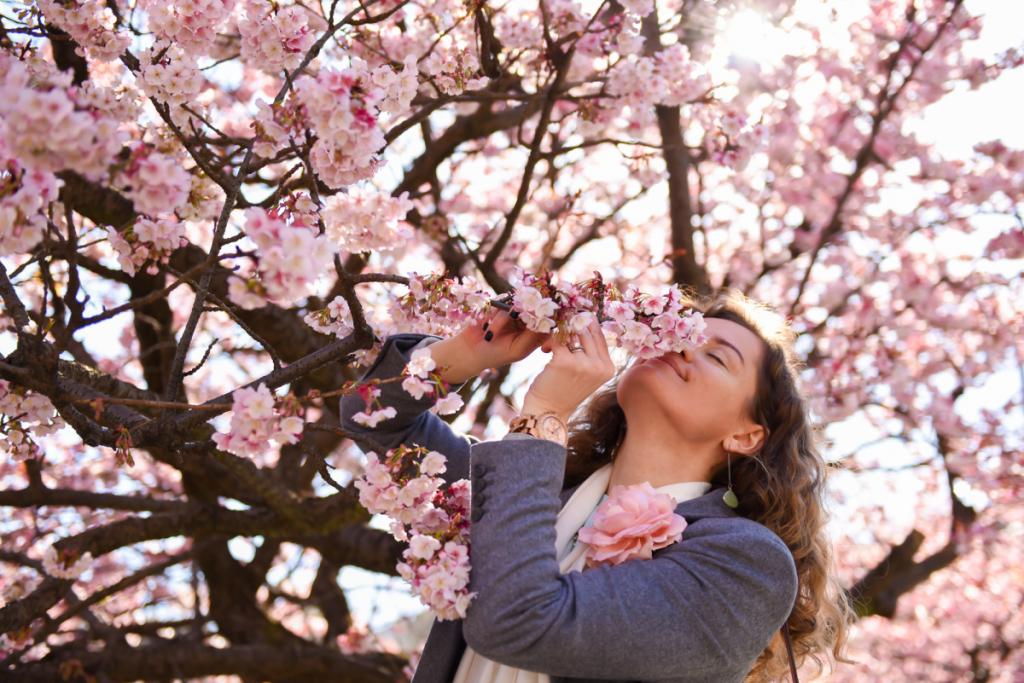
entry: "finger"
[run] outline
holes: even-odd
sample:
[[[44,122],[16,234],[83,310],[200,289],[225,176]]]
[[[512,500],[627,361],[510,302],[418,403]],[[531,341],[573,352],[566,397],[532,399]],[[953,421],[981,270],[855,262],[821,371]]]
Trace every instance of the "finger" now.
[[[509,327],[509,323],[510,319],[504,311],[498,310],[489,322],[488,328],[484,335],[485,341],[493,342],[497,338],[504,334]]]
[[[550,335],[527,329],[517,330],[517,334],[512,343],[512,352],[521,358],[524,357],[544,343]]]
[[[592,322],[588,327],[592,330],[594,336],[596,348],[599,356],[606,361],[610,363],[612,362],[605,335],[600,323],[595,316]]]

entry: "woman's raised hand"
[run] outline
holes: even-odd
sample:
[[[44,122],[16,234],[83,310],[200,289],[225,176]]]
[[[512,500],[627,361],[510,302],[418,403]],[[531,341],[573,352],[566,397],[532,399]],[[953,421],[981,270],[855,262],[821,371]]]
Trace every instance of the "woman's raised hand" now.
[[[553,351],[553,357],[534,381],[524,399],[522,414],[531,414],[552,411],[567,420],[581,403],[615,375],[616,367],[610,356],[606,339],[598,321],[595,316],[582,331],[576,334],[570,334],[564,343],[553,337],[542,344],[542,351]],[[583,347],[574,351],[570,348],[578,345]]]
[[[498,368],[524,359],[553,335],[546,333],[541,333],[530,330],[519,320],[500,308],[495,308],[479,323],[470,323],[454,336],[430,345],[431,353],[438,367],[449,365],[450,371],[442,374],[442,378],[453,383],[460,383],[488,368]]]

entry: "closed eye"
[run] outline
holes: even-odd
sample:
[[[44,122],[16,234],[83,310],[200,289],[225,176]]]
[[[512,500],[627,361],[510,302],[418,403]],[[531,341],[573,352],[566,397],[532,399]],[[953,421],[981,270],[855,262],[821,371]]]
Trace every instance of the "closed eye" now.
[[[726,365],[724,361],[723,361],[718,357],[712,354],[709,354],[710,358],[711,357],[724,367],[726,367]]]

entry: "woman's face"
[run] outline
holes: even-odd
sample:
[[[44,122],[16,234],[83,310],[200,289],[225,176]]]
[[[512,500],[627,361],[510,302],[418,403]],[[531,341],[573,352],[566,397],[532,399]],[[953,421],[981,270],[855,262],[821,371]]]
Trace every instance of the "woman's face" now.
[[[710,445],[718,443],[739,431],[756,426],[746,412],[755,394],[758,370],[763,358],[763,343],[757,335],[742,325],[725,319],[705,318],[708,342],[702,347],[664,354],[660,357],[638,361],[622,374],[617,389],[617,398],[625,414],[629,429],[671,438],[675,436],[690,444]]]

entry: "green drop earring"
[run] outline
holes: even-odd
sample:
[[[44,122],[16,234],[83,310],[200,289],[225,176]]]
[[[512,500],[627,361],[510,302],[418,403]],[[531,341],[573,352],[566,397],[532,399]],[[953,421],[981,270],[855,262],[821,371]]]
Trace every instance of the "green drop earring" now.
[[[731,486],[731,452],[727,451],[727,470],[728,486],[726,491],[723,496],[723,502],[729,507],[734,509],[738,507],[738,499]]]

